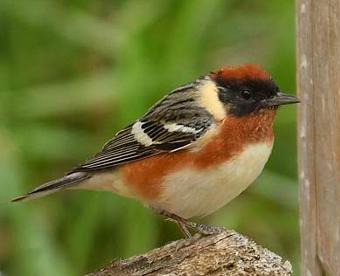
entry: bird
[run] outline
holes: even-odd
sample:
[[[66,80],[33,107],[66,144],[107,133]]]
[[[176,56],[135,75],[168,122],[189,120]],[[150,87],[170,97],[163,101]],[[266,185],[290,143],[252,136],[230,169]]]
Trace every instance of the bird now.
[[[269,73],[256,64],[246,64],[237,66],[224,66],[172,91],[157,102],[140,118],[120,131],[103,146],[102,150],[95,155],[71,170],[62,177],[48,182],[23,195],[13,199],[14,202],[38,198],[58,191],[80,189],[108,191],[123,196],[137,199],[156,213],[176,223],[186,237],[190,237],[192,230],[207,235],[221,232],[223,227],[206,225],[194,222],[189,219],[210,215],[221,208],[244,191],[261,173],[271,153],[274,140],[273,125],[277,109],[282,105],[298,103],[298,98],[281,92]]]

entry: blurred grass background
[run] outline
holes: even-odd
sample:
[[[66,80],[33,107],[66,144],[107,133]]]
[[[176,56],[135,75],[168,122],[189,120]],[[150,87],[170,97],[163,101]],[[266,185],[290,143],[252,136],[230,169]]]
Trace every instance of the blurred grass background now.
[[[139,203],[110,194],[81,191],[57,194],[37,201],[20,204],[10,204],[9,199],[62,174],[100,149],[102,144],[119,130],[144,113],[148,107],[167,92],[224,64],[259,63],[269,70],[283,91],[295,93],[294,56],[294,4],[292,0],[277,1],[201,0],[148,0],[144,1],[132,0],[61,1],[43,0],[1,0],[0,5],[0,261],[0,275],[79,275],[96,269],[113,259],[141,253],[181,236],[175,226],[154,215]],[[220,211],[204,219],[204,222],[228,227],[239,231],[291,261],[298,276],[298,231],[295,126],[295,107],[285,107],[280,110],[275,126],[276,142],[272,156],[262,176],[242,195]]]

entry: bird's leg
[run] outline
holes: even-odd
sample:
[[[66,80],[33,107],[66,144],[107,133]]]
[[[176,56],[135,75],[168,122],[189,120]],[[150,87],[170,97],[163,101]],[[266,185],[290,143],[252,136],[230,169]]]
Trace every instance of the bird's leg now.
[[[191,237],[191,234],[188,228],[190,228],[199,233],[204,235],[208,235],[220,233],[226,230],[222,227],[211,226],[197,223],[189,221],[175,214],[171,213],[167,211],[156,208],[152,209],[158,214],[166,217],[172,221],[176,222],[180,229],[186,237],[187,238]]]
[[[183,234],[186,238],[191,238],[192,236],[192,235],[189,230],[185,224],[186,223],[184,223],[180,221],[175,221],[177,225]]]
[[[188,228],[188,221],[181,217],[166,211],[158,208],[152,207],[152,210],[156,213],[167,218],[169,220],[176,223],[179,228],[185,237],[188,238],[192,237],[192,236]]]

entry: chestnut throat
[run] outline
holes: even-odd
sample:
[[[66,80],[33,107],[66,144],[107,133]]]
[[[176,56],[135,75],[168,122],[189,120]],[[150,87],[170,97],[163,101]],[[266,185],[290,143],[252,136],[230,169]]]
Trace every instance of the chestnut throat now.
[[[240,117],[235,117],[227,118],[222,124],[222,131],[224,135],[228,135],[229,132],[241,139],[246,143],[253,143],[269,141],[273,139],[273,124],[276,114],[276,110],[268,109],[249,115]],[[234,138],[226,136],[229,139],[233,140]]]

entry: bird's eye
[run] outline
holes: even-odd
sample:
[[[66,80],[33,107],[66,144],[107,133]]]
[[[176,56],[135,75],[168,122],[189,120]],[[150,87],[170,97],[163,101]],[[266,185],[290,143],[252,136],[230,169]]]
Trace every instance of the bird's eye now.
[[[222,92],[226,92],[227,90],[228,89],[222,86],[218,86],[218,89]]]
[[[243,90],[241,93],[242,98],[246,99],[247,100],[251,98],[251,92],[248,90]]]

